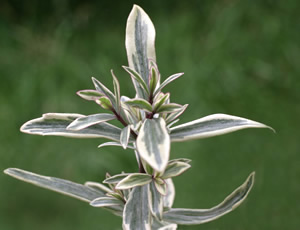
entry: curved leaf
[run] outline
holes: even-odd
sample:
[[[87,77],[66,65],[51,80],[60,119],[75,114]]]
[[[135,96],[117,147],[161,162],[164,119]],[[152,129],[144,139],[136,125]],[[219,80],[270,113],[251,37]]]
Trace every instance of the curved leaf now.
[[[171,178],[165,180],[167,189],[166,191],[166,195],[163,198],[164,207],[168,209],[170,209],[172,206],[174,202],[175,198],[175,187]]]
[[[191,167],[190,164],[183,162],[178,161],[176,162],[172,162],[168,164],[163,175],[160,177],[163,179],[165,179],[177,176],[181,174],[187,170]]]
[[[169,77],[164,81],[162,82],[160,86],[156,89],[154,94],[158,93],[159,92],[168,84],[178,78],[182,76],[184,73],[176,73],[178,74],[174,74]]]
[[[58,113],[48,113],[43,115],[41,118],[34,119],[27,122],[21,127],[21,131],[25,133],[39,135],[48,136],[46,135],[59,136],[71,137],[80,138],[105,138],[110,139],[115,141],[119,141],[120,137],[121,129],[105,122],[100,123],[79,131],[69,130],[66,129],[69,124],[78,118],[86,117],[83,115],[78,114]]]
[[[163,118],[155,118],[153,119],[146,119],[143,124],[138,135],[136,143],[137,143],[137,148],[140,155],[152,168],[159,172],[163,172],[168,162],[170,149],[170,138],[166,126],[166,124]]]
[[[136,99],[132,99],[125,102],[127,104],[133,107],[146,110],[146,111],[150,112],[152,111],[152,107],[150,103],[147,101],[143,99],[137,98]]]
[[[176,126],[170,129],[171,130],[170,137],[171,135],[171,140],[175,142],[204,138],[221,135],[243,129],[250,128],[268,128],[273,130],[272,128],[261,123],[260,123],[240,117],[223,114],[214,114],[202,118],[197,120],[192,121],[178,126]]]
[[[135,71],[139,73],[144,80],[144,82],[149,83],[149,58],[156,62],[155,47],[155,30],[154,26],[149,17],[141,7],[134,5],[132,10],[129,16],[127,21],[126,32],[126,38],[125,42],[129,67],[134,69]],[[137,84],[136,80],[133,80],[138,96],[142,98],[146,98],[144,93],[140,86]]]
[[[126,149],[128,145],[130,134],[130,125],[126,126],[122,131],[120,137],[120,143],[124,149]]]
[[[90,202],[90,205],[94,207],[99,207],[116,206],[122,206],[125,204],[122,201],[112,197],[99,197],[101,198],[97,198]]]
[[[99,190],[94,189],[90,187],[65,180],[53,177],[44,176],[40,175],[20,169],[14,168],[9,168],[3,172],[15,178],[35,185],[44,188],[73,197],[86,202],[90,202],[95,199],[101,197],[105,197],[105,193]]]
[[[151,230],[151,216],[149,204],[149,185],[143,185],[145,186],[140,186],[136,187],[130,192],[128,201],[126,202],[123,214],[123,230]]]
[[[162,219],[163,209],[163,197],[159,191],[157,189],[153,180],[149,185],[150,189],[151,201],[151,206],[150,204],[152,214],[158,219],[160,220]]]
[[[77,92],[77,96],[78,95],[82,98],[86,100],[94,101],[98,99],[104,95],[105,94],[98,92],[100,91],[94,90],[81,90]]]
[[[116,116],[112,114],[104,113],[102,114],[95,114],[82,117],[80,117],[76,119],[68,125],[66,129],[68,130],[72,130],[76,131],[81,130],[88,127],[99,123],[116,119]]]
[[[232,211],[236,208],[245,200],[249,193],[253,185],[255,173],[253,171],[250,175],[245,182],[227,197],[226,197],[224,201],[218,205],[210,209],[184,209],[180,208],[172,209],[164,213],[163,218],[165,221],[177,224],[187,225],[200,224],[208,222],[216,219]]]
[[[103,183],[112,184],[116,184],[118,183],[129,175],[128,173],[121,173],[123,174],[119,174],[109,177],[103,181]]]
[[[108,142],[101,144],[97,147],[100,148],[107,146],[116,146],[123,147],[120,143],[116,142]],[[136,149],[134,146],[128,145],[127,144],[127,148],[134,149]]]
[[[144,173],[132,173],[130,174],[119,182],[116,186],[115,188],[120,190],[133,188],[134,187],[141,186],[150,183],[152,180],[152,176]]]

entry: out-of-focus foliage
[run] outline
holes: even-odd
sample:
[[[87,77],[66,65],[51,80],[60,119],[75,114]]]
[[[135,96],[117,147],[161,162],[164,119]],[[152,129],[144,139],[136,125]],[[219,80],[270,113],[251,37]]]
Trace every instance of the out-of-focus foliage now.
[[[182,104],[190,103],[190,107],[182,117],[182,122],[191,120],[213,113],[229,113],[266,123],[276,128],[277,134],[256,130],[186,143],[176,143],[172,145],[171,158],[185,157],[193,159],[191,170],[174,180],[177,194],[174,206],[187,208],[210,207],[218,203],[236,187],[254,168],[256,172],[256,183],[246,205],[226,217],[200,227],[208,229],[296,229],[300,226],[297,215],[300,211],[300,204],[297,198],[300,191],[300,168],[299,137],[300,95],[299,91],[300,57],[300,25],[297,21],[300,4],[295,0],[275,1],[173,1],[144,1],[136,2],[149,13],[156,27],[156,56],[163,80],[175,72],[185,72],[184,76],[164,89],[172,93],[172,100]],[[116,147],[96,148],[104,140],[76,140],[67,138],[30,136],[19,133],[19,127],[26,121],[46,112],[69,112],[90,114],[100,112],[98,106],[83,100],[74,93],[80,89],[92,87],[90,77],[94,76],[112,88],[109,69],[113,68],[120,81],[121,93],[134,97],[130,79],[120,65],[127,65],[124,43],[126,18],[134,2],[122,1],[115,2],[69,1],[4,1],[0,2],[0,119],[2,131],[0,135],[0,162],[1,169],[13,166],[82,183],[87,180],[103,182],[105,171],[116,175],[120,169],[130,172],[136,170],[135,156]],[[0,178],[1,187],[0,229],[117,229],[122,220],[107,212],[72,199],[13,180],[2,174]],[[186,177],[194,177],[194,181],[186,184]],[[180,229],[199,229],[199,226],[183,227]]]

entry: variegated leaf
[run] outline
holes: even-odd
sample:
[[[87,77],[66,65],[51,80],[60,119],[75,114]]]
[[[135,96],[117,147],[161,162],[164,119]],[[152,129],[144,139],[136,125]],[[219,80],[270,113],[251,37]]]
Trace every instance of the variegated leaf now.
[[[183,209],[181,208],[171,209],[163,214],[163,219],[168,222],[185,225],[202,224],[216,219],[232,211],[236,208],[245,200],[251,189],[253,185],[255,173],[251,173],[245,182],[227,197],[223,202],[216,206],[210,209]]]
[[[272,128],[261,123],[260,123],[240,117],[223,114],[213,114],[215,115],[210,115],[197,120],[193,121],[171,128],[171,140],[175,142],[186,141],[192,139],[197,139],[204,138],[221,135],[243,129],[250,128],[268,128],[273,130]]]
[[[129,67],[134,69],[135,71],[139,73],[146,83],[150,82],[149,81],[149,59],[151,59],[155,62],[156,61],[155,48],[155,30],[154,26],[149,17],[140,6],[134,5],[132,10],[129,16],[127,21],[126,32],[126,41],[125,41]],[[145,94],[139,85],[137,83],[134,79],[134,84],[136,88],[137,93],[140,98],[146,98]]]
[[[116,116],[112,114],[104,113],[100,114],[95,114],[82,117],[80,117],[76,119],[68,125],[66,129],[76,131],[81,130],[90,126],[101,123],[102,122],[108,121],[116,119]]]
[[[101,197],[105,196],[105,192],[83,185],[79,184],[69,181],[53,177],[44,176],[40,175],[20,169],[14,168],[10,168],[3,171],[8,175],[20,180],[33,184],[40,187],[44,188],[73,197],[86,202],[90,202],[95,199]]]
[[[103,183],[112,184],[116,184],[118,183],[129,175],[128,173],[121,173],[123,174],[119,174],[112,176],[111,176],[104,180]]]
[[[117,146],[122,147],[122,145],[118,142],[108,142],[101,144],[97,147],[100,148],[108,146]],[[137,149],[135,147],[131,145],[127,145],[127,148],[133,149]]]
[[[155,91],[155,94],[159,92],[168,84],[178,78],[184,74],[185,73],[179,73],[172,75],[169,77],[163,82],[161,84]]]
[[[179,104],[173,103],[170,103],[162,105],[157,109],[157,111],[155,112],[160,113],[172,113],[181,111],[183,106]]]
[[[143,185],[145,186],[140,186],[133,188],[133,189],[130,193],[128,201],[126,202],[123,214],[123,230],[151,230],[151,216],[149,200],[150,200],[149,195],[150,197],[149,190],[149,185]]]
[[[176,119],[185,112],[185,111],[188,106],[188,104],[184,104],[186,105],[183,105],[181,109],[170,114],[168,116],[166,119],[166,123],[169,124]]]
[[[187,170],[191,167],[188,163],[178,161],[176,162],[172,162],[168,164],[164,172],[164,173],[161,178],[165,179],[177,176],[181,174]]]
[[[21,131],[25,133],[39,135],[48,136],[46,135],[59,136],[71,137],[80,138],[105,138],[110,139],[115,141],[119,141],[120,137],[121,129],[105,122],[100,123],[82,130],[77,131],[71,130],[66,129],[68,125],[76,119],[84,117],[86,116],[78,114],[58,113],[48,113],[43,115],[41,118],[34,119],[27,122],[21,127]]]
[[[104,95],[105,94],[103,94],[96,90],[81,90],[77,92],[77,96],[78,95],[82,98],[86,100],[94,101],[98,99]]]
[[[136,143],[139,154],[152,168],[159,172],[163,172],[168,162],[170,149],[170,138],[166,126],[166,124],[163,118],[155,118],[153,119],[146,119],[143,124],[138,135]]]
[[[120,91],[120,85],[118,80],[113,71],[112,69],[111,72],[113,79],[114,91],[116,103],[116,108],[115,108],[117,113],[120,114],[121,106],[121,101],[120,96],[121,98]]]
[[[102,92],[110,101],[114,109],[118,108],[117,107],[115,95],[99,81],[96,78],[92,77],[92,80],[97,91]]]
[[[116,189],[122,190],[124,189],[128,189],[143,185],[148,184],[152,181],[152,176],[144,173],[132,173],[130,174],[119,182],[116,186]]]
[[[124,149],[126,149],[128,145],[130,134],[130,125],[126,126],[122,131],[120,137],[120,143]]]
[[[162,196],[165,196],[167,192],[167,186],[164,180],[160,178],[155,178],[154,183],[157,190]]]
[[[126,105],[127,104],[133,107],[145,110],[149,112],[153,111],[152,110],[152,108],[151,104],[147,101],[143,99],[137,98],[135,99],[133,99],[126,101]]]
[[[164,196],[163,197],[164,208],[170,209],[172,206],[175,199],[175,187],[171,178],[165,180],[167,189],[166,191],[166,195]]]
[[[97,190],[98,190],[102,191],[100,192],[109,193],[113,191],[104,185],[100,183],[95,182],[87,181],[84,185]]]
[[[160,220],[162,219],[163,209],[163,196],[158,191],[156,188],[155,183],[153,180],[149,185],[150,189],[151,201],[151,211],[154,216],[158,219]]]
[[[149,91],[148,86],[145,81],[138,72],[137,72],[133,69],[129,67],[125,66],[121,66],[129,73],[133,80],[133,82],[136,82],[136,85],[142,89],[143,89],[143,95],[145,95],[145,96],[149,94]]]
[[[90,202],[90,205],[94,207],[101,207],[118,206],[122,206],[125,204],[122,201],[112,197],[99,197],[101,198],[97,198]]]

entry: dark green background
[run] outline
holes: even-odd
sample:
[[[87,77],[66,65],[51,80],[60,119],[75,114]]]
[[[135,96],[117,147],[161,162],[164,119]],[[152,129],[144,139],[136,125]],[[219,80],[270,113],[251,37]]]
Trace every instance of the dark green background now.
[[[190,105],[180,122],[185,122],[214,113],[225,113],[249,118],[272,126],[278,134],[262,129],[251,129],[213,138],[172,144],[171,158],[184,157],[191,158],[193,167],[187,172],[174,180],[177,190],[175,207],[198,208],[209,208],[217,204],[244,181],[250,172],[256,171],[256,183],[245,203],[235,211],[213,222],[198,226],[179,226],[179,229],[234,230],[282,229],[297,230],[300,226],[300,156],[299,151],[300,83],[300,31],[299,16],[300,2],[296,0],[274,1],[243,1],[233,0],[211,1],[165,1],[135,1],[149,14],[155,25],[157,34],[156,45],[157,60],[163,79],[176,72],[185,72],[184,76],[165,88],[172,94],[171,101]],[[93,87],[90,77],[95,76],[112,89],[110,69],[114,70],[120,81],[122,94],[134,97],[130,78],[120,66],[127,64],[124,42],[126,20],[134,1],[71,1],[63,0],[41,1],[36,0],[22,1],[1,0],[0,8],[0,168],[17,167],[38,173],[67,179],[81,183],[88,181],[102,181],[106,172],[114,173],[138,171],[132,151],[123,151],[117,147],[97,148],[104,140],[33,136],[20,133],[18,128],[25,122],[47,112],[67,112],[89,114],[102,112],[96,104],[84,101],[74,93],[79,90]],[[94,208],[77,200],[21,182],[2,174],[0,178],[0,230],[31,229],[55,230],[98,229],[112,230],[121,229],[121,219],[101,209]]]

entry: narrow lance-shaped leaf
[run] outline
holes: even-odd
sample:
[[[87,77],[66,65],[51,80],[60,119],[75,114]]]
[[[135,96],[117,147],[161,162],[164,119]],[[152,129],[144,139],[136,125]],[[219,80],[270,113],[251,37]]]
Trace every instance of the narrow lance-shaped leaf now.
[[[151,104],[147,101],[143,99],[137,98],[135,99],[134,99],[126,101],[126,105],[127,104],[133,107],[145,110],[149,112],[153,111],[152,110],[152,108]]]
[[[123,230],[151,230],[151,214],[149,204],[149,185],[143,185],[145,186],[140,186],[133,188],[133,189],[130,193],[128,201],[126,202],[123,214]]]
[[[126,32],[126,41],[125,41],[129,67],[132,68],[141,75],[145,82],[148,83],[149,72],[149,68],[148,64],[149,58],[156,62],[155,47],[155,30],[154,26],[149,17],[140,6],[134,5],[132,10],[129,16],[127,21]],[[134,85],[135,85],[138,96],[142,98],[146,98],[144,92],[134,79]]]
[[[215,115],[210,115],[197,120],[193,121],[171,128],[171,132],[170,136],[172,141],[187,141],[185,140],[204,138],[221,135],[243,129],[250,128],[268,128],[273,130],[272,128],[261,123],[250,120],[244,118],[223,114],[213,114]]]
[[[185,112],[185,111],[188,106],[188,104],[184,104],[186,105],[183,105],[181,109],[170,114],[168,116],[166,119],[166,123],[169,124]]]
[[[142,92],[144,96],[147,96],[149,94],[149,90],[148,86],[144,80],[140,75],[139,73],[138,73],[133,69],[129,67],[123,66],[122,66],[130,75],[132,78],[135,83],[136,81],[136,85],[142,88],[143,90]],[[146,98],[148,97],[143,97]]]
[[[94,101],[98,99],[104,95],[105,94],[98,92],[100,91],[94,90],[81,90],[77,92],[77,96],[78,95],[82,98],[86,100]]]
[[[125,189],[129,189],[135,187],[144,185],[150,183],[152,180],[152,176],[147,174],[141,173],[132,173],[130,174],[119,182],[116,186],[116,189],[122,190]]]
[[[86,117],[83,115],[78,114],[58,113],[48,113],[43,115],[41,118],[34,119],[27,122],[21,127],[21,131],[25,133],[39,135],[48,136],[46,135],[59,136],[71,137],[80,138],[105,138],[110,139],[115,141],[119,141],[120,137],[121,129],[105,122],[100,123],[82,130],[77,131],[71,130],[66,130],[67,126],[77,118]]]
[[[92,80],[97,91],[102,92],[110,101],[114,109],[116,109],[117,108],[116,99],[113,93],[107,88],[99,81],[96,78],[92,77]]]
[[[227,197],[226,197],[224,201],[218,205],[210,209],[184,209],[180,208],[172,209],[164,213],[163,218],[165,221],[178,224],[187,225],[200,224],[208,222],[216,219],[232,211],[236,208],[245,200],[249,193],[253,185],[255,173],[251,173],[245,182]]]
[[[72,130],[77,131],[99,123],[116,119],[115,115],[106,113],[101,113],[103,114],[95,114],[82,117],[80,117],[76,119],[68,125],[66,129],[68,130]]]
[[[100,148],[108,146],[115,146],[124,147],[118,142],[106,142],[101,144],[97,147]],[[132,149],[137,149],[135,147],[131,145],[127,145],[127,148]]]
[[[169,103],[167,104],[161,105],[157,110],[156,112],[159,113],[171,113],[181,111],[182,107],[183,106],[175,103]]]
[[[116,184],[118,183],[129,175],[128,173],[121,173],[123,174],[118,174],[110,177],[104,180],[103,183],[112,184]]]
[[[172,75],[169,77],[163,82],[161,84],[155,91],[155,94],[159,92],[168,84],[178,78],[182,76],[184,73],[179,73]]]
[[[170,138],[166,126],[166,124],[163,118],[156,118],[152,119],[146,119],[141,128],[136,141],[139,154],[152,168],[159,172],[163,172],[168,162],[170,149]]]
[[[124,149],[126,149],[129,141],[130,133],[130,125],[126,126],[122,131],[120,137],[120,143]]]
[[[90,187],[79,184],[69,181],[53,177],[44,176],[23,170],[15,168],[9,168],[3,172],[15,178],[35,185],[44,188],[60,193],[73,197],[86,202],[90,202],[95,199],[100,197],[104,197],[105,193],[99,190],[94,189]]]
[[[114,91],[116,103],[116,110],[119,115],[121,108],[120,89],[120,85],[118,80],[113,71],[112,69],[111,72],[113,79]]]
[[[166,195],[164,196],[163,197],[164,208],[170,209],[172,206],[175,199],[175,187],[171,178],[165,180],[167,189],[166,191]]]
[[[162,219],[163,209],[163,196],[158,192],[154,183],[156,182],[152,181],[149,185],[150,189],[151,201],[151,211],[154,216],[158,219],[160,220]]]
[[[101,198],[97,198],[90,202],[90,205],[94,207],[99,207],[120,206],[120,205],[122,206],[125,204],[122,201],[112,197],[99,197]]]

